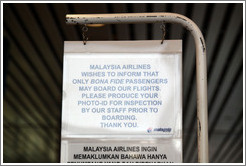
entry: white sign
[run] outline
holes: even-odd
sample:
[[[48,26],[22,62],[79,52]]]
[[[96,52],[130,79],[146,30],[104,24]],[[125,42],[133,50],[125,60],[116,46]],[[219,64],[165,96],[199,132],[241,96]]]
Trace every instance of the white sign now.
[[[116,135],[119,137],[126,135],[135,136],[144,135],[161,136],[161,138],[181,138],[182,128],[182,108],[181,101],[182,97],[181,88],[181,70],[182,66],[181,49],[182,41],[165,41],[162,46],[159,41],[115,41],[113,42],[90,42],[85,46],[80,42],[65,42],[64,55],[63,90],[62,123],[62,139],[75,137],[80,138],[98,135],[111,136]],[[65,162],[74,161],[71,157]],[[66,145],[71,149],[74,144]],[[108,144],[109,148],[117,144]],[[92,144],[87,145],[90,146],[97,144],[96,142]],[[83,147],[83,144],[79,144],[78,147]],[[114,161],[122,161],[124,160],[118,159]],[[153,146],[160,147],[157,145],[153,144]],[[83,154],[83,152],[77,151]]]
[[[70,142],[64,142],[64,149],[67,149],[66,154],[64,153],[62,157],[63,161],[61,162],[76,163],[167,163],[182,162],[182,156],[180,150],[182,150],[181,139],[146,139],[140,142],[138,137],[138,139],[131,139],[126,141],[126,139],[94,139],[70,140]]]

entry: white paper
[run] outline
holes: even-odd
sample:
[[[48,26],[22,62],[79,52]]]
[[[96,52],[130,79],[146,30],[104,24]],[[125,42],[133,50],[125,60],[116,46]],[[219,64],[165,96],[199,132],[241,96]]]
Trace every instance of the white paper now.
[[[182,156],[180,153],[180,149],[182,149],[182,139],[158,139],[146,139],[142,140],[136,139],[127,140],[119,139],[77,139],[79,140],[73,139],[69,140],[64,146],[66,146],[67,152],[66,157],[62,158],[65,160],[62,162],[75,163],[178,163],[182,162]]]
[[[66,139],[91,137],[93,138],[102,137],[112,137],[117,136],[116,139],[127,136],[129,137],[140,136],[143,140],[151,136],[168,139],[172,142],[172,138],[182,142],[182,106],[181,102],[182,96],[181,70],[182,66],[181,45],[181,41],[165,41],[163,45],[156,41],[120,41],[116,42],[90,42],[85,46],[80,42],[65,42],[64,51],[63,94],[62,119],[62,137],[63,143],[62,150],[66,149],[66,153],[70,151],[66,148],[72,148],[74,144],[70,144]],[[169,144],[169,149],[172,149],[174,144]],[[115,146],[116,144],[109,144],[106,146]],[[83,147],[83,142],[77,144]],[[172,160],[175,162],[181,162],[181,160]],[[73,160],[67,158],[66,162]],[[179,154],[183,153],[179,149]],[[124,141],[120,144],[125,144]],[[159,147],[159,144],[154,146]]]

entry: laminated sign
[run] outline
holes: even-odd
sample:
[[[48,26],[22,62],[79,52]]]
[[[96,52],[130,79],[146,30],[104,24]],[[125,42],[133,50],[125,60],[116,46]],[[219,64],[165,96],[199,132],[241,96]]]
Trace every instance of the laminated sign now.
[[[62,123],[61,162],[70,163],[171,163],[182,162],[182,62],[182,41],[178,40],[167,40],[162,44],[158,41],[91,41],[84,45],[83,42],[65,42],[64,49],[63,94],[62,109]]]

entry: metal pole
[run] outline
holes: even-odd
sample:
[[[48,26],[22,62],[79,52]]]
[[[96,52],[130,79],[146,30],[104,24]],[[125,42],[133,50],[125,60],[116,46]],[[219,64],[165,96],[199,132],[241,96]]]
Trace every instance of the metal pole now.
[[[206,55],[206,51],[205,42],[202,33],[198,27],[193,21],[186,17],[182,15],[174,13],[124,13],[122,14],[70,14],[66,15],[66,23],[75,25],[78,24],[82,25],[85,24],[115,24],[138,23],[155,23],[159,22],[170,23],[176,23],[180,24],[190,31],[195,41],[196,49],[196,71],[197,93],[197,125],[198,147],[198,162],[203,162],[201,163],[209,162],[208,149],[208,137],[207,118],[208,120],[207,113],[207,78]]]

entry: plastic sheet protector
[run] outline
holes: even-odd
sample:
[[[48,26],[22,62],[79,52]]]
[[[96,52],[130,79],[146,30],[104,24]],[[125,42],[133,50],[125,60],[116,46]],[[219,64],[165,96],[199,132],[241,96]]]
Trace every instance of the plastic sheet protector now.
[[[167,40],[162,44],[158,41],[90,41],[85,45],[79,41],[66,41],[64,45],[63,91],[62,108],[61,154],[61,162],[66,163],[178,163],[182,162],[182,40]]]

